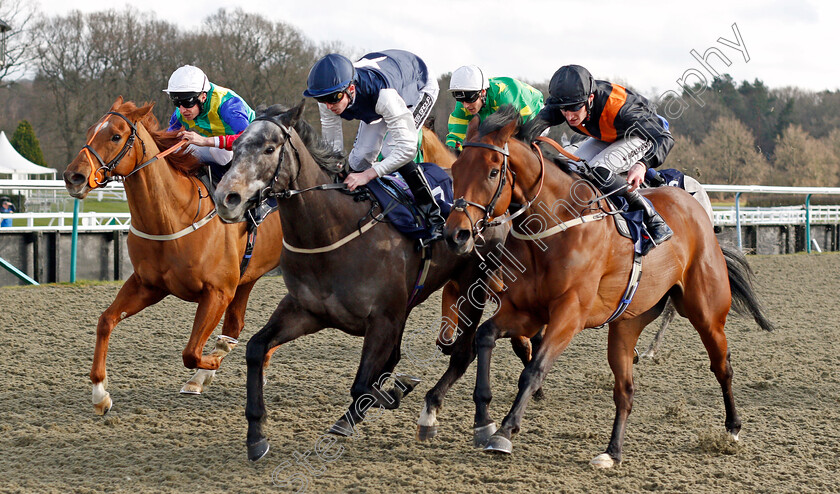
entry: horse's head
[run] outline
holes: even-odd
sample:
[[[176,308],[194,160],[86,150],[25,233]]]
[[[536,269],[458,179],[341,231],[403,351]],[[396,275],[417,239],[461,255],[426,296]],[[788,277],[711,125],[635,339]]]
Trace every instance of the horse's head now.
[[[516,177],[510,165],[510,153],[509,142],[519,126],[519,113],[513,106],[506,106],[489,117],[479,126],[477,117],[471,120],[463,150],[452,167],[455,201],[454,208],[447,221],[445,234],[448,245],[459,254],[465,254],[471,252],[475,245],[475,238],[492,220],[505,214],[512,200]]]
[[[258,112],[257,117],[234,142],[233,150],[234,154],[228,170],[217,187],[215,194],[216,203],[219,215],[224,221],[232,222],[241,221],[246,211],[257,202],[268,195],[275,194],[287,189],[298,173],[300,165],[293,150],[287,144],[292,137],[293,128],[301,117],[304,105],[303,101],[296,107],[289,109],[281,105],[274,105]]]
[[[151,104],[138,108],[131,102],[124,103],[122,97],[118,97],[108,112],[87,130],[86,144],[66,168],[63,174],[66,189],[71,196],[83,200],[91,190],[101,187],[110,180],[112,176],[124,176],[131,173],[135,164],[142,158],[142,149],[137,140],[137,123],[148,115],[153,107]],[[130,155],[133,159],[125,159]]]

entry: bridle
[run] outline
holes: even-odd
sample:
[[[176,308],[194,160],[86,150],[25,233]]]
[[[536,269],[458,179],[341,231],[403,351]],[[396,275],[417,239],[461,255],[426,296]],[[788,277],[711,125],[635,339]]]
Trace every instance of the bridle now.
[[[470,221],[472,236],[481,238],[482,232],[488,228],[501,225],[511,221],[525,212],[539,195],[542,189],[545,173],[544,159],[541,152],[535,143],[530,144],[536,149],[541,166],[539,186],[533,198],[515,212],[500,219],[492,220],[492,213],[507,184],[507,176],[509,170],[511,177],[510,187],[512,195],[516,184],[516,173],[509,165],[509,149],[507,141],[503,148],[491,144],[479,142],[463,142],[462,147],[477,147],[484,148],[501,153],[504,157],[500,173],[499,183],[492,197],[486,206],[467,200],[462,196],[454,201],[452,210],[463,212]],[[476,208],[483,212],[484,216],[474,222],[467,209],[468,205]]]
[[[183,140],[171,147],[159,153],[150,159],[136,166],[132,171],[125,175],[114,174],[114,170],[133,146],[137,137],[137,126],[124,115],[118,112],[111,111],[105,114],[105,119],[99,124],[91,137],[79,152],[84,152],[91,167],[91,172],[88,179],[89,186],[93,189],[103,186],[112,181],[121,182],[148,165],[182,147],[187,141]],[[99,131],[104,128],[111,115],[115,115],[123,119],[132,131],[123,146],[116,156],[107,163],[91,145]],[[140,142],[143,152],[141,159],[147,155],[145,144],[141,138]],[[96,158],[100,167],[96,167],[91,155]],[[98,179],[101,174],[102,180]]]
[[[297,149],[291,142],[291,129],[275,118],[263,116],[255,118],[253,122],[260,121],[266,121],[272,123],[280,128],[282,132],[284,141],[280,149],[280,155],[277,166],[271,180],[259,193],[257,202],[261,203],[272,197],[279,199],[287,199],[299,194],[309,191],[316,190],[346,189],[346,184],[341,182],[328,184],[323,184],[303,189],[294,189],[286,188],[279,191],[275,190],[283,165],[286,154],[285,148],[287,144],[290,146],[298,162],[298,168],[296,177],[288,182],[290,186],[296,182],[301,172],[299,153]]]

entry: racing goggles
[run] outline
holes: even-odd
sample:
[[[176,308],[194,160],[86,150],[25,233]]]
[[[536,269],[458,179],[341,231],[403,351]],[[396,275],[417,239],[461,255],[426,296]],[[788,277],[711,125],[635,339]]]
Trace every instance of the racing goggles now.
[[[330,104],[335,104],[342,100],[345,94],[343,90],[338,92],[332,93],[326,95],[314,97],[319,103]]]
[[[560,105],[560,107],[559,107],[561,111],[570,112],[574,112],[578,111],[584,106],[585,102],[577,102],[579,103],[575,103],[566,105]]]
[[[175,97],[171,98],[173,103],[176,108],[183,107],[188,109],[193,107],[200,103],[200,100],[198,96],[193,96],[185,98],[179,98]]]
[[[472,103],[476,101],[481,95],[481,91],[470,91],[456,90],[451,92],[456,101],[463,103]]]

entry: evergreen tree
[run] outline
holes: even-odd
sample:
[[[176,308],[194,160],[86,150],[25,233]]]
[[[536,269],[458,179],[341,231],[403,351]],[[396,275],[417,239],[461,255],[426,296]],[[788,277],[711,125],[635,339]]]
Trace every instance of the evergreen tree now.
[[[25,158],[34,163],[42,166],[46,166],[39,142],[30,123],[26,120],[21,120],[18,125],[10,141],[15,150]]]

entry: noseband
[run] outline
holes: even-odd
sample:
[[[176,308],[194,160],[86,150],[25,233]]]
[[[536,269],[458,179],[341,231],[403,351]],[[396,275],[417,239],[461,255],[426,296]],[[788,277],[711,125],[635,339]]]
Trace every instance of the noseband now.
[[[297,176],[288,183],[290,185],[296,182],[301,170],[299,152],[291,142],[291,129],[287,127],[277,119],[263,116],[255,118],[253,122],[260,121],[266,121],[272,123],[280,128],[282,132],[284,140],[280,150],[280,157],[272,179],[268,185],[260,191],[258,198],[258,203],[261,203],[271,197],[279,199],[287,199],[301,193],[313,190],[346,189],[346,184],[340,183],[324,184],[304,189],[291,189],[287,188],[279,191],[275,191],[286,153],[285,148],[287,143],[293,150],[298,162],[298,167]]]
[[[472,226],[472,237],[481,237],[481,233],[487,228],[502,225],[512,220],[525,212],[541,192],[544,176],[544,161],[538,147],[532,143],[537,150],[541,166],[539,187],[533,198],[515,212],[502,219],[492,220],[492,214],[507,182],[507,173],[509,169],[512,177],[510,185],[512,195],[516,184],[516,173],[509,165],[509,149],[507,141],[503,148],[490,144],[479,142],[463,142],[462,147],[477,147],[489,149],[501,153],[504,157],[500,173],[500,181],[490,201],[486,206],[467,200],[462,196],[454,201],[452,210],[464,212]],[[473,221],[466,209],[468,205],[475,207],[484,213],[483,217],[477,221]]]
[[[85,145],[80,152],[84,151],[91,166],[91,174],[89,180],[89,184],[92,188],[101,187],[111,181],[119,181],[125,178],[114,174],[114,169],[133,146],[137,135],[137,129],[135,124],[130,121],[127,117],[117,112],[111,111],[106,114],[105,120],[98,127],[91,138]],[[112,160],[106,163],[103,159],[90,144],[111,116],[109,115],[116,115],[123,119],[131,129],[131,133],[122,148]],[[91,157],[91,153],[100,164],[98,170]],[[98,178],[100,172],[103,178],[101,182]],[[143,144],[143,154],[145,157],[145,144]]]

